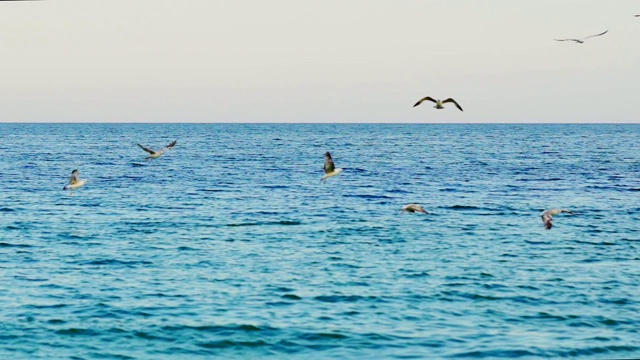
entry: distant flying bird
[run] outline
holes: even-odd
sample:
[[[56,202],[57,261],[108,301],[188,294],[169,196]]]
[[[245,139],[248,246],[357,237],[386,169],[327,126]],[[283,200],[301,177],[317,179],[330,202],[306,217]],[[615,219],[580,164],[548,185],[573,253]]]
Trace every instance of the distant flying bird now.
[[[165,153],[165,151],[169,150],[176,145],[177,141],[175,140],[172,142],[164,148],[158,151],[155,151],[145,147],[143,145],[139,144],[137,145],[140,147],[145,151],[151,155],[146,158],[148,159],[152,159],[157,158],[161,156]]]
[[[457,108],[461,111],[463,111],[463,110],[459,104],[452,98],[447,98],[447,99],[443,101],[439,100],[436,100],[428,96],[421,99],[415,104],[412,106],[415,107],[419,105],[423,102],[426,101],[430,101],[435,103],[436,104],[433,108],[440,109],[444,109],[443,104],[446,103],[454,103]]]
[[[67,189],[71,190],[84,186],[87,182],[86,178],[81,180],[79,178],[79,171],[76,169],[72,171],[72,174],[69,183],[63,189],[63,190],[67,190]]]
[[[545,227],[548,230],[552,228],[553,225],[552,216],[562,213],[574,214],[571,211],[562,209],[551,209],[543,212],[541,216]]]
[[[331,155],[328,151],[324,154],[325,160],[324,167],[325,175],[320,180],[326,182],[326,179],[337,175],[341,173],[343,170],[342,168],[335,168]]]
[[[602,33],[585,37],[586,38],[578,39],[572,39],[574,38],[566,39],[555,39],[553,40],[560,41],[574,41],[574,42],[582,44],[586,39],[603,35],[607,33],[609,31],[607,30]]]
[[[413,213],[418,212],[427,214],[428,213],[421,205],[417,204],[408,204],[404,206],[403,205],[402,211],[404,212],[408,212]]]

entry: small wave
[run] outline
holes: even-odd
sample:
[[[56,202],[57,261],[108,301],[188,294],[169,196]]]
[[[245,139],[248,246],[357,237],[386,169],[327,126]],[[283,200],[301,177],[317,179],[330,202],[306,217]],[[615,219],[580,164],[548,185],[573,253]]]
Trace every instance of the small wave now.
[[[538,312],[537,314],[533,315],[527,315],[520,317],[523,319],[528,321],[531,320],[537,320],[535,319],[544,320],[550,320],[565,321],[570,319],[575,316],[569,315],[571,316],[568,316],[556,315],[545,312]]]
[[[424,271],[421,272],[411,273],[403,276],[410,278],[414,278],[429,277],[430,275],[428,272]]]
[[[85,237],[80,235],[74,234],[64,233],[62,233],[58,235],[58,238],[70,240],[75,239],[84,239]]]
[[[343,195],[345,197],[350,197],[368,199],[392,199],[394,198],[389,196],[383,195],[365,195],[357,194],[353,195],[349,194]]]
[[[477,192],[473,190],[454,188],[440,188],[439,191],[444,192],[448,192],[465,193],[475,193]]]
[[[247,347],[251,348],[267,346],[271,346],[272,345],[262,340],[252,341],[241,341],[223,340],[218,341],[209,342],[201,343],[196,343],[197,346],[209,349],[220,349],[242,347]]]
[[[0,242],[0,247],[11,247],[24,248],[28,248],[33,247],[32,245],[22,244],[13,244],[4,242]]]
[[[588,185],[584,187],[588,189],[606,190],[614,189],[616,188],[611,186],[593,185]]]
[[[545,182],[560,181],[564,180],[561,178],[521,178],[516,180],[516,181],[527,182],[531,182],[538,181]]]
[[[457,353],[452,354],[452,357],[467,358],[514,358],[531,356],[540,355],[533,352],[526,350],[489,350],[487,351],[476,351]]]
[[[286,295],[282,295],[281,298],[291,300],[301,300],[302,298],[294,294],[284,294]]]
[[[37,305],[32,304],[28,305],[25,305],[24,307],[32,309],[57,309],[66,307],[69,305],[63,304],[43,305]]]
[[[480,207],[475,206],[463,205],[452,205],[454,206],[444,207],[446,208],[454,210],[480,210],[485,209]]]
[[[324,340],[329,339],[344,339],[348,338],[347,336],[342,334],[336,333],[306,333],[301,335],[300,334],[299,338],[310,341]]]
[[[283,185],[264,185],[263,188],[268,189],[287,189],[291,187],[284,185]]]
[[[0,212],[15,212],[16,210],[11,208],[5,207],[1,207],[0,210]]]
[[[637,358],[637,356],[633,356],[633,353],[639,351],[640,347],[636,346],[613,345],[611,346],[596,347],[592,347],[581,349],[573,349],[565,351],[557,351],[553,353],[550,357],[568,357],[572,358],[598,354],[626,353],[632,356],[617,356],[605,357],[608,358],[627,358],[631,359],[633,358]]]
[[[294,225],[299,225],[303,223],[300,221],[294,220],[290,221],[284,220],[282,221],[264,222],[242,223],[236,223],[226,224],[226,226],[231,227],[237,227],[254,226],[275,225],[283,225],[287,226]]]
[[[367,170],[359,168],[343,168],[345,171],[361,173],[362,172],[367,172]]]
[[[344,302],[355,302],[363,300],[368,301],[372,300],[376,301],[381,300],[375,296],[368,296],[346,295],[329,295],[327,296],[323,295],[314,297],[314,300],[331,303]]]
[[[69,328],[67,329],[61,329],[56,331],[55,333],[61,335],[86,336],[95,336],[100,334],[100,333],[96,331],[91,329],[75,328]]]
[[[147,265],[154,264],[150,261],[144,261],[146,260],[138,261],[124,261],[113,259],[103,259],[101,260],[96,260],[85,262],[79,263],[82,265],[95,265],[99,266],[106,265],[124,266]]]
[[[264,331],[273,330],[268,327],[259,327],[254,325],[246,324],[242,324],[240,325],[215,325],[193,326],[186,325],[178,326],[164,326],[162,330],[171,332],[178,331],[193,331],[224,334],[228,334],[236,332],[246,332],[250,333]]]
[[[392,189],[394,190],[388,190],[387,192],[391,193],[404,194],[408,194],[412,192],[400,189]]]

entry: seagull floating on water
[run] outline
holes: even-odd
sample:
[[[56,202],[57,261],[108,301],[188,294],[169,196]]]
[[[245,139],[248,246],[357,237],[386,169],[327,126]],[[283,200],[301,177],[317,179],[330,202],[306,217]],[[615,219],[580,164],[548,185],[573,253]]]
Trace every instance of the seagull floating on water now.
[[[574,41],[574,42],[582,44],[586,39],[603,35],[607,33],[609,31],[607,30],[599,34],[588,36],[584,38],[580,39],[575,39],[571,38],[567,39],[555,39],[553,40],[560,41]]]
[[[87,183],[87,179],[79,179],[79,171],[76,169],[72,171],[72,174],[68,184],[62,189],[64,190],[68,190],[66,189],[72,190],[83,186]]]
[[[573,212],[568,210],[562,209],[551,209],[543,212],[541,216],[545,227],[548,230],[552,228],[553,224],[552,218],[553,216],[558,214],[563,213],[573,214]]]
[[[415,104],[412,106],[415,107],[419,105],[423,102],[426,101],[430,101],[435,103],[436,104],[433,108],[440,109],[444,109],[443,104],[446,103],[454,103],[457,108],[461,111],[463,111],[463,110],[459,104],[452,98],[448,98],[443,101],[439,100],[436,100],[428,96],[421,99]]]
[[[342,168],[335,168],[331,155],[328,151],[324,154],[325,160],[324,167],[325,175],[320,180],[326,182],[326,179],[337,175],[341,173],[343,170]]]
[[[158,151],[155,151],[145,147],[143,145],[139,144],[137,145],[140,147],[145,151],[151,155],[146,158],[148,159],[152,159],[157,158],[163,155],[165,152],[169,150],[176,145],[177,141],[178,140],[175,140],[169,144],[164,148]]]
[[[402,211],[404,212],[408,212],[413,213],[418,212],[426,214],[428,213],[421,205],[417,204],[408,204],[404,206],[403,205]]]

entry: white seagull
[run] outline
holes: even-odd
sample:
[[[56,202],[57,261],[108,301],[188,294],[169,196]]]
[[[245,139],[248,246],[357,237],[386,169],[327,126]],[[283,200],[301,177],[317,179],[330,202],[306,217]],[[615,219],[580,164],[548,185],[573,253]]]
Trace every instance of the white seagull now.
[[[571,38],[567,39],[555,39],[553,40],[560,41],[573,41],[580,44],[584,43],[585,40],[589,38],[600,36],[605,34],[609,31],[607,30],[599,34],[588,36],[584,38],[580,39],[575,39]]]
[[[573,212],[568,210],[562,209],[551,209],[543,212],[541,216],[544,225],[547,230],[551,229],[553,225],[552,217],[557,214],[564,213],[573,214]]]
[[[335,168],[331,155],[328,151],[324,154],[325,160],[324,167],[325,175],[320,180],[326,182],[326,179],[337,175],[341,173],[343,170],[342,168]]]
[[[428,96],[421,99],[415,104],[412,106],[415,107],[419,105],[423,102],[426,101],[430,101],[435,103],[436,104],[433,108],[440,109],[444,109],[443,104],[446,103],[454,103],[457,108],[461,111],[463,111],[463,110],[459,104],[452,98],[448,98],[443,101],[439,100],[436,100]]]
[[[137,145],[140,147],[145,151],[150,154],[147,158],[148,159],[154,159],[159,157],[163,155],[165,152],[169,150],[176,145],[177,141],[175,140],[172,142],[164,148],[158,151],[155,151],[145,147],[143,145],[139,144]]]
[[[418,212],[426,214],[428,213],[421,205],[417,204],[408,204],[404,206],[403,205],[402,211],[404,212],[408,212],[413,213]]]
[[[72,190],[83,186],[87,183],[87,179],[79,179],[79,171],[76,169],[72,171],[72,174],[68,184],[62,189],[64,190],[68,190],[66,189]]]

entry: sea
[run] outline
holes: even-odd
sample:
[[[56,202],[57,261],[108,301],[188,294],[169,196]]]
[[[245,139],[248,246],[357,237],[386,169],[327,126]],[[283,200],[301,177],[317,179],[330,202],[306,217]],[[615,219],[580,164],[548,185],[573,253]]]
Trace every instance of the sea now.
[[[628,359],[640,357],[640,124],[32,124],[2,123],[0,127],[0,359],[360,359],[519,358]],[[324,155],[329,150],[341,174],[322,182]],[[545,230],[540,213],[552,207],[574,211],[554,216],[554,228]],[[175,139],[178,145],[151,161],[137,144],[159,150]],[[88,183],[74,191],[63,190],[75,168]],[[403,205],[420,203],[429,214],[401,212]]]

